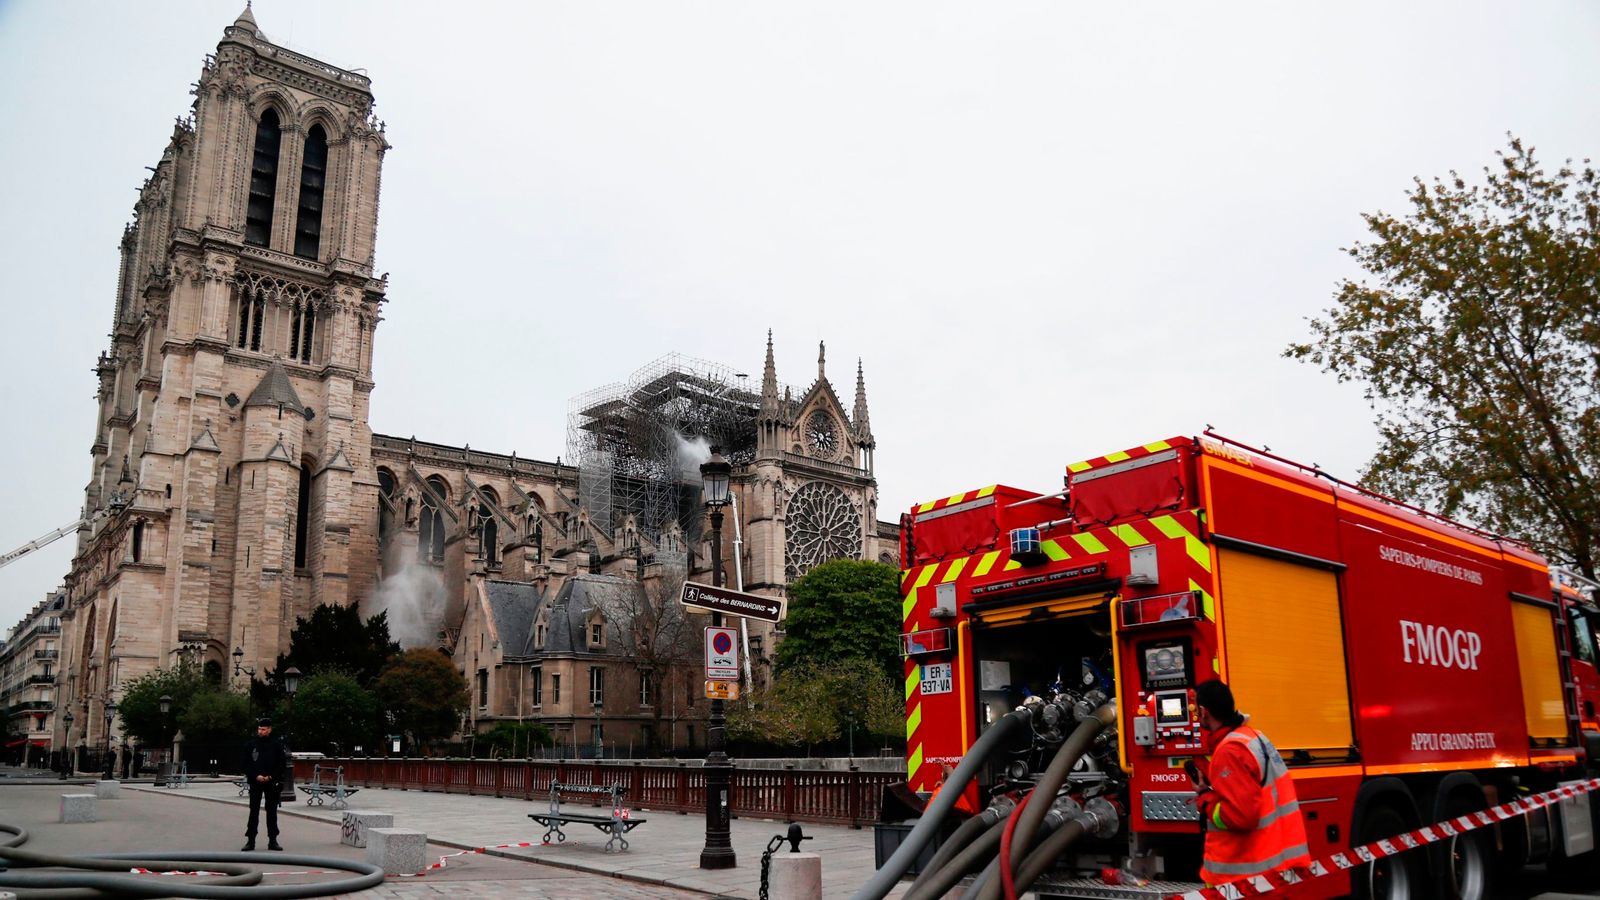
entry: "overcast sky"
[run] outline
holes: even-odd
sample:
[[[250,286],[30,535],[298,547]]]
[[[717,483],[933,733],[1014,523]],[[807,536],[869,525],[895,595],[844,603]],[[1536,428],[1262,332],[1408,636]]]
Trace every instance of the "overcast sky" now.
[[[1372,452],[1375,430],[1359,389],[1279,356],[1353,268],[1339,248],[1362,236],[1362,211],[1398,210],[1411,176],[1480,171],[1512,130],[1553,161],[1600,147],[1600,6],[1593,3],[1263,4],[977,3],[406,3],[261,0],[253,11],[269,39],[336,65],[368,71],[393,148],[385,160],[377,269],[390,273],[389,300],[377,338],[372,420],[375,431],[546,459],[564,454],[568,400],[674,350],[759,375],[767,328],[774,330],[780,380],[804,386],[814,377],[818,339],[828,341],[829,374],[848,405],[858,356],[865,365],[884,519],[916,502],[995,482],[1055,491],[1066,463],[1214,424],[1223,432],[1350,476]],[[140,184],[191,101],[188,89],[243,1],[100,3],[0,0],[0,387],[8,436],[0,445],[0,553],[76,517],[88,475],[95,414],[93,364],[111,322],[120,235]],[[0,628],[8,627],[66,573],[75,541],[67,539],[0,572]]]

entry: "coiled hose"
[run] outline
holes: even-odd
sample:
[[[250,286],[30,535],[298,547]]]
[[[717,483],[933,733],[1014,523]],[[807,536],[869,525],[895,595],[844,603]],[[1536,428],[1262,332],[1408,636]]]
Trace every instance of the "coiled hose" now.
[[[944,788],[927,808],[918,823],[904,839],[896,851],[872,877],[851,896],[851,900],[882,900],[896,884],[937,831],[967,785],[975,776],[990,755],[1000,748],[1011,733],[1031,721],[1032,711],[1021,707],[1001,718],[986,730],[947,779]]]
[[[99,900],[129,897],[186,897],[216,900],[292,900],[358,891],[384,883],[383,868],[363,861],[293,854],[272,854],[271,863],[355,872],[354,877],[305,884],[261,885],[262,873],[249,863],[260,864],[267,861],[258,855],[236,852],[174,851],[160,858],[141,853],[121,853],[62,856],[19,849],[29,839],[26,829],[0,822],[0,832],[12,835],[0,842],[0,865],[15,869],[43,867],[86,870],[82,872],[34,872],[0,871],[0,887],[16,893],[20,900]],[[163,871],[193,871],[201,868],[224,873],[219,876],[186,876],[181,880],[128,873],[134,867]]]

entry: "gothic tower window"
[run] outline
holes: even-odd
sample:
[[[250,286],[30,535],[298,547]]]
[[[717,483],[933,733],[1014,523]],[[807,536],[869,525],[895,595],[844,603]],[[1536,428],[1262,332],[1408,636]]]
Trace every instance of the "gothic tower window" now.
[[[290,331],[290,358],[305,363],[310,363],[316,311],[314,306],[309,300],[303,304],[296,300],[293,307]]]
[[[498,527],[494,512],[498,505],[498,497],[490,487],[484,487],[480,489],[484,505],[479,511],[480,519],[478,524],[481,555],[491,565],[497,563]]]
[[[311,486],[311,462],[303,459],[300,468],[295,529],[294,564],[297,569],[306,567]]]
[[[133,524],[131,544],[132,560],[135,562],[140,562],[142,558],[143,541],[145,528],[145,523],[142,521],[138,521]]]
[[[246,218],[245,241],[248,245],[268,247],[274,210],[278,163],[281,140],[281,127],[278,113],[269,107],[262,115],[256,131]]]
[[[238,326],[235,344],[238,348],[259,351],[261,347],[261,341],[265,311],[265,302],[258,292],[247,288],[240,288],[238,295]]]
[[[317,259],[319,250],[323,197],[328,150],[326,135],[321,125],[315,125],[310,130],[305,143],[301,174],[294,254],[309,259]]]

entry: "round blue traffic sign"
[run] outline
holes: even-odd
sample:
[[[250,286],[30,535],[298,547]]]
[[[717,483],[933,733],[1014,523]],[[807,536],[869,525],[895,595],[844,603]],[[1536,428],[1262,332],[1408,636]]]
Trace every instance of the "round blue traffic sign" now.
[[[717,632],[712,639],[712,647],[715,652],[720,655],[725,655],[731,652],[733,648],[733,643],[732,638],[727,632]]]

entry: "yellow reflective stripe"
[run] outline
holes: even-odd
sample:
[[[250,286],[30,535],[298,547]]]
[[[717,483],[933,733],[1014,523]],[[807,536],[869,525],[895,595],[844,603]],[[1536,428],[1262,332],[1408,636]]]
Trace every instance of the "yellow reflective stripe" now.
[[[974,499],[980,499],[991,495],[996,489],[998,485],[990,485],[977,491]]]
[[[1108,533],[1120,540],[1129,547],[1135,547],[1150,543],[1129,524],[1122,524],[1109,527]]]
[[[938,501],[930,501],[919,505],[917,512],[926,512],[932,510],[937,505]]]
[[[1114,453],[1106,455],[1104,458],[1107,462],[1114,463],[1126,460],[1132,457],[1126,452],[1119,451]]]
[[[1108,549],[1105,544],[1092,534],[1086,533],[1072,535],[1074,539],[1082,549],[1092,554],[1107,553]]]
[[[1211,571],[1209,549],[1187,528],[1170,515],[1163,515],[1149,521],[1168,538],[1183,538],[1187,554],[1207,572]]]
[[[1051,561],[1061,561],[1069,559],[1071,557],[1054,539],[1041,542],[1041,549]]]
[[[959,577],[967,562],[970,557],[961,557],[952,562],[941,580],[944,584],[954,581]]]
[[[1203,618],[1214,621],[1215,617],[1214,612],[1214,601],[1210,594],[1194,579],[1190,579],[1189,584],[1190,590],[1199,592],[1201,599],[1201,610]]]
[[[1153,453],[1163,450],[1170,449],[1171,446],[1169,442],[1163,440],[1144,445],[1143,449]]]
[[[1219,802],[1213,809],[1211,818],[1213,827],[1219,830],[1225,831],[1228,830],[1223,821],[1221,813],[1221,803]]]
[[[1085,471],[1091,468],[1090,462],[1085,461],[1084,462],[1080,462],[1068,464],[1067,468],[1069,472],[1075,473]]]
[[[908,701],[912,695],[916,690],[920,682],[920,665],[913,664],[911,672],[907,675],[905,683],[905,696]]]
[[[914,589],[926,586],[930,581],[938,564],[934,563],[926,565],[920,572],[917,579],[913,586]]]
[[[1021,563],[1015,560],[1011,560],[1003,567],[1002,571],[1010,571],[1021,568]]]
[[[918,744],[912,751],[908,759],[908,778],[915,778],[918,771],[921,767],[923,758],[923,750],[922,745]]]
[[[908,622],[915,610],[918,600],[917,594],[919,589],[926,586],[939,564],[935,563],[926,565],[919,570],[915,581],[902,602],[902,622]]]
[[[921,705],[919,702],[913,709],[907,719],[906,726],[906,737],[908,741],[913,737],[920,723],[921,717]]]
[[[962,501],[962,499],[966,497],[967,492],[963,492],[952,496],[943,501],[946,504],[956,504]]]
[[[996,550],[987,553],[982,556],[979,561],[973,572],[974,577],[981,577],[988,574],[1001,554],[1001,551]]]

